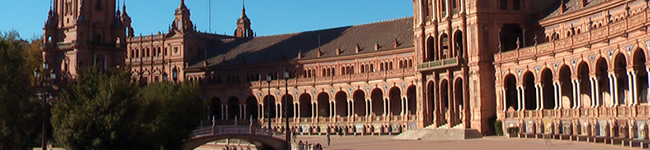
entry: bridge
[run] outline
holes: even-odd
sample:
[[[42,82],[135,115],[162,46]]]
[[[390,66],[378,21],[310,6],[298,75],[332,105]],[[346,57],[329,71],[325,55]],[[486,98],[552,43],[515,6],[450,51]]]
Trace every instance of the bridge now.
[[[268,149],[278,150],[287,149],[286,140],[285,136],[283,134],[270,129],[254,127],[244,126],[203,126],[193,131],[192,132],[189,139],[185,141],[183,146],[183,150],[192,150],[196,148],[209,142],[218,140],[223,139],[244,139],[252,141],[256,146],[259,149],[265,150]]]

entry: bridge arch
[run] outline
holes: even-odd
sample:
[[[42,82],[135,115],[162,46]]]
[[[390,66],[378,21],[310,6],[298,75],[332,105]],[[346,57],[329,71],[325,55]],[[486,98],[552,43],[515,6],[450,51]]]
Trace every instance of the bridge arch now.
[[[193,131],[192,135],[190,139],[185,141],[182,150],[192,150],[196,148],[209,142],[225,139],[240,139],[247,140],[256,145],[257,149],[266,150],[287,149],[286,140],[282,137],[284,135],[274,134],[272,130],[265,129],[251,128],[245,126],[241,127],[226,127],[204,128]]]

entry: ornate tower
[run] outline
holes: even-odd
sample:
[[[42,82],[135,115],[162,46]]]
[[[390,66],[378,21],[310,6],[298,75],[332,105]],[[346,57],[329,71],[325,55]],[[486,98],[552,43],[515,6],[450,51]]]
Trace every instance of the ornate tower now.
[[[54,0],[53,8],[51,8],[49,15],[44,27],[43,44],[43,52],[44,62],[48,63],[60,77],[64,80],[74,79],[82,69],[95,65],[102,69],[106,69],[119,66],[124,64],[126,41],[125,26],[120,15],[119,10],[116,11],[116,0],[110,0],[96,1],[94,0]]]
[[[190,11],[186,6],[184,3],[184,0],[181,0],[181,4],[180,4],[179,8],[176,9],[175,14],[175,19],[173,23],[172,24],[172,30],[181,31],[179,32],[184,33],[190,31],[195,31],[194,26],[190,18]]]
[[[241,17],[237,20],[237,28],[235,31],[234,36],[237,38],[252,38],[253,36],[253,31],[250,26],[251,24],[251,23],[250,19],[247,17],[246,12],[244,4],[242,8],[242,13]]]

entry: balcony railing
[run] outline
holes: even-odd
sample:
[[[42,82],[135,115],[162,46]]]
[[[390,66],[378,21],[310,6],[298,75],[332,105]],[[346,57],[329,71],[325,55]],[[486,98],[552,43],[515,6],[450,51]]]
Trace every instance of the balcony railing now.
[[[644,104],[633,106],[624,105],[613,107],[600,107],[596,108],[586,107],[574,109],[561,109],[555,110],[551,109],[539,110],[509,111],[504,112],[505,119],[515,119],[538,118],[551,118],[558,119],[565,118],[563,119],[572,118],[600,118],[604,117],[609,118],[611,117],[616,118],[647,118],[650,114],[650,105]]]
[[[459,65],[459,58],[455,57],[453,58],[445,59],[441,60],[429,61],[418,65],[418,70],[421,71],[428,71],[438,69],[448,68],[451,67],[455,67]]]
[[[575,48],[585,47],[591,43],[596,43],[604,40],[622,35],[627,31],[641,28],[645,22],[649,21],[646,15],[649,11],[645,13],[638,13],[617,22],[611,23],[602,27],[585,32],[569,37],[553,41],[553,42],[544,43],[533,46],[526,47],[506,52],[498,53],[494,55],[495,63],[502,63],[515,62],[521,60],[543,56],[552,55],[550,54],[568,51]]]
[[[341,83],[352,82],[367,81],[372,80],[379,80],[393,78],[398,78],[415,75],[415,70],[412,68],[405,68],[403,69],[397,69],[382,71],[362,73],[358,73],[346,75],[340,75],[325,77],[300,78],[288,80],[288,86],[292,87],[297,86],[309,85],[320,84]],[[211,83],[210,87],[217,88],[231,88],[234,86],[242,86],[254,88],[267,88],[268,85],[266,81],[243,81],[238,83],[233,83],[221,82],[224,84],[215,83]],[[272,81],[270,86],[273,88],[282,87],[286,86],[284,80],[281,79]]]

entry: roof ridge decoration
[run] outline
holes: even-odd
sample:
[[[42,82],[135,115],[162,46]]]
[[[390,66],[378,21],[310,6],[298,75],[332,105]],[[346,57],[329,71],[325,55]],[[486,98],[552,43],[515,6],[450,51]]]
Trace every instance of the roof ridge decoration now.
[[[362,50],[359,44],[357,42],[355,47],[356,53],[359,53],[361,50],[362,52]]]
[[[341,48],[337,48],[336,51],[336,55],[338,56],[342,53]]]

